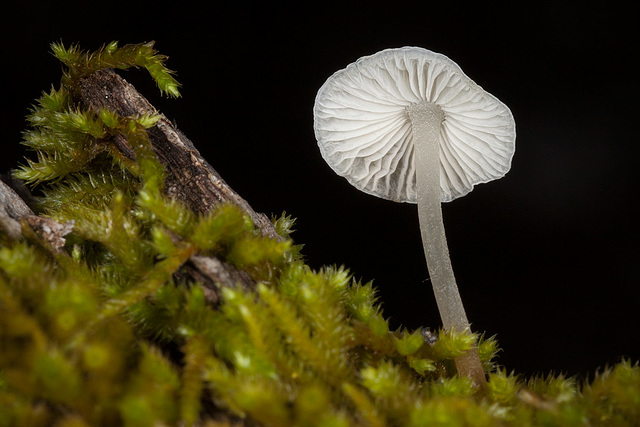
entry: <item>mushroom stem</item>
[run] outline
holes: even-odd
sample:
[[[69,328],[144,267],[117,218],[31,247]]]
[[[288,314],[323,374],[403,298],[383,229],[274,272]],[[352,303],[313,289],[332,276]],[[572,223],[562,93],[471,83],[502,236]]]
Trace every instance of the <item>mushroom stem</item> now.
[[[411,105],[407,110],[412,126],[412,133],[414,142],[418,213],[424,250],[430,277],[438,307],[445,330],[470,331],[470,326],[461,299],[455,279],[449,255],[442,216],[440,186],[440,162],[439,158],[441,125],[444,118],[443,110],[437,104],[424,101]],[[476,347],[463,355],[456,358],[455,362],[459,375],[464,375],[470,378],[476,386],[483,388],[486,383],[485,376]]]

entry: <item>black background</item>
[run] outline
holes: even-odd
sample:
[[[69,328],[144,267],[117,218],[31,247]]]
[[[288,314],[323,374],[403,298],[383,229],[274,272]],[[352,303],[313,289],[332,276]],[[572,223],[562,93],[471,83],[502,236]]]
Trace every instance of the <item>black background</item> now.
[[[123,44],[155,40],[158,51],[169,56],[168,67],[176,70],[183,97],[177,100],[163,99],[142,70],[121,73],[184,131],[227,182],[259,211],[274,215],[285,211],[298,219],[295,241],[304,244],[304,254],[312,267],[342,263],[364,281],[374,280],[392,327],[438,326],[440,322],[429,283],[420,240],[415,205],[392,203],[361,193],[333,173],[320,156],[313,133],[312,108],[316,92],[330,74],[363,56],[391,47],[421,46],[447,55],[461,66],[465,73],[511,108],[517,124],[516,152],[510,172],[503,179],[478,186],[470,195],[443,206],[449,246],[461,293],[474,329],[497,337],[503,350],[498,361],[510,370],[529,375],[552,371],[584,376],[623,357],[640,360],[639,313],[637,171],[638,79],[634,61],[638,52],[633,13],[612,2],[565,4],[404,2],[301,2],[289,7],[277,2],[240,2],[222,7],[213,3],[97,3],[42,5],[31,2],[7,14],[2,30],[2,170],[15,166],[26,154],[19,144],[29,106],[42,92],[59,83],[61,67],[49,52],[49,43],[59,40],[93,50],[114,39]]]

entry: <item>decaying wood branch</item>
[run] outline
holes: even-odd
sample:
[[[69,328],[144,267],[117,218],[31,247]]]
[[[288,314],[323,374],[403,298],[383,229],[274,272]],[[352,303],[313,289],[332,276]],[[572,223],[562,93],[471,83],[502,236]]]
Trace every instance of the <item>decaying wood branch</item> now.
[[[20,221],[23,217],[34,215],[33,211],[13,189],[2,181],[0,181],[0,227],[12,240],[16,240],[22,237],[22,233]]]
[[[232,189],[200,154],[191,141],[169,120],[162,114],[128,82],[112,70],[103,70],[92,74],[79,81],[79,102],[81,106],[97,113],[102,108],[110,110],[124,117],[149,114],[160,115],[161,119],[148,131],[149,139],[158,158],[165,167],[166,175],[164,188],[166,195],[184,203],[196,212],[205,213],[221,203],[234,203],[250,216],[256,226],[265,237],[280,238],[268,217],[264,214],[255,212],[249,204]],[[221,260],[196,254],[182,267],[180,275],[184,278],[202,284],[209,303],[216,304],[220,287],[229,287],[242,286],[248,288],[254,287],[255,283],[248,274]],[[124,134],[114,137],[112,142],[126,156],[133,159],[135,155]]]
[[[251,206],[230,187],[200,154],[193,144],[177,127],[161,114],[130,84],[112,70],[102,70],[81,79],[78,85],[77,100],[82,107],[97,113],[101,108],[110,110],[124,117],[152,114],[161,116],[160,120],[148,131],[149,139],[158,158],[165,167],[166,175],[164,189],[167,196],[179,200],[196,212],[205,213],[222,203],[234,203],[250,216],[256,227],[266,237],[281,239],[267,215],[253,211]],[[73,224],[60,224],[50,219],[35,215],[16,192],[5,184],[0,183],[0,226],[9,237],[15,240],[23,237],[22,222],[26,222],[41,238],[49,243],[54,251],[60,250],[64,244],[64,236],[72,230]],[[179,278],[199,283],[203,286],[208,301],[212,304],[218,303],[220,287],[237,287],[254,288],[255,282],[248,274],[219,259],[196,253],[182,268],[178,274]],[[124,135],[119,135],[110,140],[124,156],[135,159],[135,153]]]
[[[61,224],[52,219],[36,215],[15,190],[4,182],[0,180],[0,227],[7,235],[11,240],[18,240],[24,237],[24,233],[22,225],[23,222],[31,228],[32,232],[40,238],[42,242],[47,244],[52,251],[56,252],[61,251],[65,243],[65,236],[71,232],[73,228],[73,221]]]
[[[148,134],[156,154],[166,168],[167,176],[165,184],[165,191],[167,195],[183,202],[197,212],[205,213],[222,202],[232,202],[242,208],[252,219],[265,236],[277,238],[277,234],[269,218],[263,214],[255,212],[250,205],[231,188],[226,183],[207,161],[203,158],[190,140],[162,114],[161,118]],[[150,113],[160,115],[158,111],[130,84],[112,70],[102,70],[82,79],[79,83],[80,105],[97,113],[101,107],[110,110],[124,117],[144,115]],[[123,154],[131,158],[135,155],[125,138],[121,136],[113,141]]]

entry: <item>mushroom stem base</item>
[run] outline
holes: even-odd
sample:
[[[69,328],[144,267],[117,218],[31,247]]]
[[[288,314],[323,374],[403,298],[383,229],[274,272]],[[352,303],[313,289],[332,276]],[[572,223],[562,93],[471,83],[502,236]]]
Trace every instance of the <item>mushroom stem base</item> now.
[[[426,260],[437,304],[445,330],[462,332],[470,328],[455,279],[450,259],[442,216],[440,186],[440,134],[444,114],[439,105],[428,102],[421,102],[408,107],[407,111],[411,121],[414,146],[417,192],[418,214]],[[477,386],[482,387],[486,382],[484,373],[476,348],[455,359],[458,373],[469,377]]]

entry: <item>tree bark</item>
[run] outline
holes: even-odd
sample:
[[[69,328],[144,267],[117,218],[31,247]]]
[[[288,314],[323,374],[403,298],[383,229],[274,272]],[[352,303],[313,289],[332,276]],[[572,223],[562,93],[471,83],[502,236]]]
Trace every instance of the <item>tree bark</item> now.
[[[222,203],[233,203],[240,207],[252,220],[264,237],[281,239],[270,220],[265,214],[255,212],[251,206],[226,183],[212,166],[204,159],[191,141],[169,120],[162,114],[128,82],[111,69],[96,72],[80,80],[78,86],[78,100],[81,106],[96,113],[102,108],[110,110],[124,117],[149,114],[160,115],[160,120],[148,132],[149,139],[158,158],[165,167],[166,173],[164,189],[166,195],[180,201],[197,213],[205,213]],[[180,278],[193,282],[200,283],[210,304],[216,304],[219,299],[219,288],[240,286],[252,289],[256,284],[248,274],[219,259],[196,254],[181,269]],[[122,154],[133,159],[135,154],[124,135],[118,135],[112,141]]]
[[[205,159],[200,154],[191,141],[130,84],[111,69],[96,72],[80,80],[79,85],[79,101],[81,106],[96,113],[102,108],[113,111],[123,117],[141,115],[152,113],[162,117],[155,126],[148,130],[148,134],[156,154],[161,162],[165,165],[167,174],[165,185],[165,193],[170,197],[180,200],[196,212],[205,213],[220,203],[235,203],[251,217],[256,227],[260,229],[263,235],[274,238],[279,238],[270,220],[266,215],[255,212],[249,204],[232,189],[228,185]],[[121,152],[132,159],[135,154],[123,135],[113,141]]]
[[[81,79],[74,95],[81,107],[97,113],[102,108],[110,110],[124,117],[149,114],[160,115],[160,120],[148,132],[149,139],[158,158],[165,167],[166,175],[164,189],[166,195],[180,201],[197,213],[207,213],[221,203],[233,203],[240,207],[252,220],[263,236],[281,240],[272,223],[266,215],[254,211],[252,207],[230,187],[201,155],[192,142],[129,83],[110,69],[98,71]],[[21,222],[26,222],[42,240],[49,242],[55,251],[61,250],[65,243],[64,236],[72,230],[73,223],[60,224],[50,219],[35,215],[20,196],[9,186],[0,181],[0,226],[10,239],[16,240],[24,237]],[[195,253],[181,269],[176,278],[201,285],[210,304],[218,303],[220,288],[239,286],[250,289],[255,287],[255,282],[248,274],[217,258]],[[124,135],[118,135],[106,143],[113,143],[124,156],[134,160],[135,154]]]
[[[60,252],[64,246],[65,242],[65,236],[71,232],[73,228],[73,221],[61,224],[52,219],[36,215],[13,187],[8,185],[12,183],[10,178],[5,178],[8,184],[0,179],[0,227],[11,240],[21,240],[24,236],[24,231],[22,225],[23,221],[40,240],[44,244],[53,252]]]

